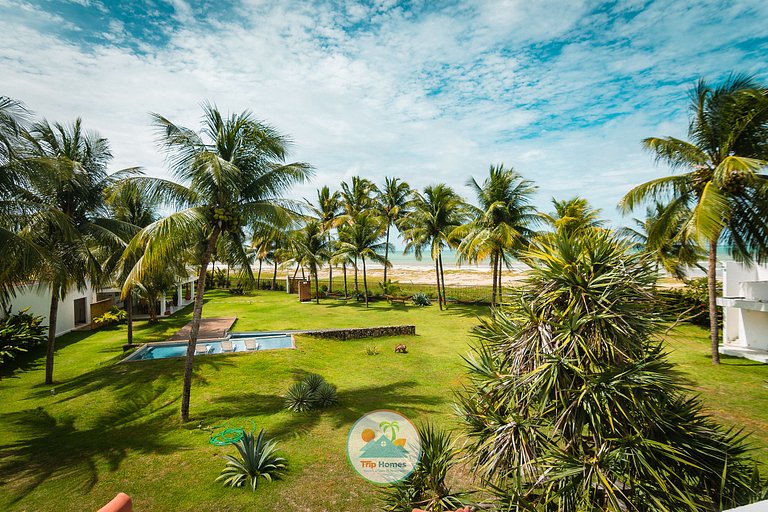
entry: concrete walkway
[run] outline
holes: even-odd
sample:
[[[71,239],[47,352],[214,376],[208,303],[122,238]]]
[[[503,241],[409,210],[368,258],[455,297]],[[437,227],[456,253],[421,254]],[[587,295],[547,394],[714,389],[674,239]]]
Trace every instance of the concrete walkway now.
[[[229,317],[227,318],[206,318],[201,320],[200,329],[198,335],[198,340],[207,340],[224,338],[227,334],[237,319],[236,317]],[[167,341],[188,341],[191,330],[191,322],[183,327],[171,337]]]

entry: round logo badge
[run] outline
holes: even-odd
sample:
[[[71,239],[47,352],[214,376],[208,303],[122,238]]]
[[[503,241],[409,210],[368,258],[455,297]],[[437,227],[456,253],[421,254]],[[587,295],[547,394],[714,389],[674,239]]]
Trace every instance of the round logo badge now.
[[[349,432],[347,443],[347,453],[350,463],[363,478],[377,484],[391,484],[406,478],[415,468],[421,453],[421,444],[417,430],[410,420],[398,412],[387,410],[376,410],[368,413],[358,419]]]

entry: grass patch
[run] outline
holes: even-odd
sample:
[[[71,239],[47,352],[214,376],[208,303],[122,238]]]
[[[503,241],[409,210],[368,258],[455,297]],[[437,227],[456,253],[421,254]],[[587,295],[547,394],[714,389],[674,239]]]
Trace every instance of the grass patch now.
[[[297,349],[268,351],[247,355],[220,355],[197,358],[191,405],[192,421],[184,426],[178,420],[183,360],[177,359],[146,361],[117,365],[125,338],[125,326],[63,336],[58,342],[53,386],[43,385],[44,352],[31,353],[14,373],[4,375],[0,384],[0,510],[96,510],[121,490],[133,496],[138,510],[377,510],[376,488],[363,482],[345,460],[346,434],[355,420],[372,409],[387,408],[399,410],[414,420],[428,420],[443,428],[455,427],[449,390],[461,384],[461,356],[468,351],[469,331],[488,308],[456,305],[441,313],[436,306],[421,308],[376,302],[368,309],[353,300],[303,304],[283,292],[261,292],[240,297],[217,291],[206,294],[205,317],[238,316],[234,331],[352,327],[415,323],[418,335],[376,339],[380,354],[371,358],[365,353],[372,340],[339,341],[297,337]],[[685,326],[669,336],[670,354],[716,417],[755,432],[754,442],[761,459],[768,461],[767,366],[727,357],[718,369],[707,360],[708,342],[705,330]],[[237,417],[248,417],[279,441],[282,454],[289,460],[289,472],[282,482],[260,486],[257,492],[225,488],[213,482],[225,464],[219,455],[235,450],[209,445],[210,433],[203,428]],[[319,373],[338,387],[339,404],[324,410],[298,414],[285,411],[282,394],[305,373]],[[138,342],[163,340],[189,321],[192,312],[188,309],[153,326],[141,321],[134,330]],[[393,353],[399,342],[408,345],[408,354]]]

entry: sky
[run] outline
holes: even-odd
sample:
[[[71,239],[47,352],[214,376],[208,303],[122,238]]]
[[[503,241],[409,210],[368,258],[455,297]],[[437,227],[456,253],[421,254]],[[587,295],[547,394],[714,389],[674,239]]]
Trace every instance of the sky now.
[[[140,165],[149,176],[168,176],[150,121],[150,112],[160,113],[176,123],[199,130],[203,101],[210,101],[227,113],[248,110],[292,139],[291,161],[306,161],[316,169],[313,181],[292,190],[294,197],[314,197],[314,190],[324,185],[339,189],[339,183],[357,174],[381,183],[385,176],[399,176],[418,189],[440,182],[449,184],[470,201],[474,198],[466,183],[471,176],[481,182],[492,163],[509,165],[539,186],[533,201],[541,211],[552,211],[550,200],[585,196],[614,226],[631,222],[616,210],[617,201],[634,185],[671,172],[642,150],[641,139],[652,136],[685,136],[688,122],[688,91],[700,77],[716,84],[733,72],[750,74],[768,82],[768,2],[761,0],[727,1],[621,1],[600,3],[575,0],[377,1],[361,2],[226,0],[210,1],[0,0],[0,94],[22,101],[37,116],[66,123],[81,115],[85,126],[109,139],[114,156],[112,170]]]

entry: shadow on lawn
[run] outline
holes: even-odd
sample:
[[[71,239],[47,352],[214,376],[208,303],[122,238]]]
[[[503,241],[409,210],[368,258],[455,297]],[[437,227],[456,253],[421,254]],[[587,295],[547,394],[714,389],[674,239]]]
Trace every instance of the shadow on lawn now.
[[[157,385],[178,386],[180,393],[184,364],[184,358],[175,359],[139,361],[120,364],[107,363],[100,367],[68,380],[57,382],[52,385],[41,383],[33,386],[29,396],[33,399],[41,399],[51,395],[51,389],[55,390],[55,394],[58,398],[57,403],[66,402],[99,390],[109,389],[118,394],[126,390],[131,390],[143,385]],[[195,371],[193,375],[193,386],[205,384],[208,382],[198,369],[203,368],[210,368],[218,371],[222,368],[234,366],[234,362],[225,358],[219,358],[211,356],[195,357]]]
[[[324,418],[331,418],[336,429],[350,425],[366,413],[378,409],[391,409],[415,415],[431,411],[425,407],[443,404],[442,398],[429,396],[408,394],[407,391],[415,387],[416,383],[412,381],[400,381],[381,386],[368,386],[347,390],[340,390],[338,394],[339,404],[326,409],[302,413],[291,413],[284,408],[284,400],[281,396],[255,393],[240,393],[217,398],[215,414],[224,418],[266,416],[282,413],[288,416],[285,420],[270,428],[270,433],[276,436],[305,435]]]
[[[168,454],[179,450],[183,447],[168,441],[160,435],[146,435],[167,430],[167,422],[176,412],[178,399],[164,400],[166,386],[149,386],[138,392],[126,393],[122,400],[84,429],[77,429],[75,416],[55,417],[41,407],[0,416],[0,420],[12,427],[22,439],[0,447],[0,484],[9,488],[15,502],[19,501],[47,480],[55,476],[73,475],[85,493],[98,482],[99,473],[98,466],[105,462],[110,471],[116,471],[130,451],[145,454]]]

